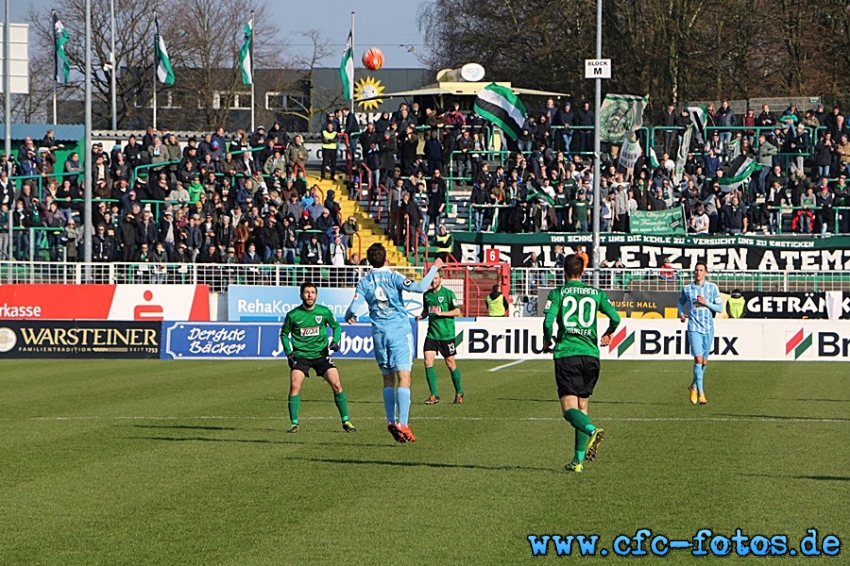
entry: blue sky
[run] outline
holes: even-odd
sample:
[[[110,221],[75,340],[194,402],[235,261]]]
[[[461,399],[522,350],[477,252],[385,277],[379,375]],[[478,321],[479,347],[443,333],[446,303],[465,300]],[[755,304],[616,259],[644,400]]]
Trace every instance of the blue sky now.
[[[282,26],[281,37],[289,38],[293,51],[304,54],[310,51],[305,40],[295,33],[311,29],[321,29],[322,36],[330,41],[334,54],[324,59],[321,64],[327,67],[338,67],[342,50],[348,34],[350,25],[350,12],[355,11],[355,53],[358,61],[366,49],[371,46],[378,46],[385,54],[385,67],[396,68],[423,67],[415,55],[407,51],[413,46],[419,54],[423,53],[423,39],[416,23],[421,0],[396,0],[392,2],[375,0],[308,0],[301,2],[282,2],[278,0],[265,0],[274,19]],[[44,0],[12,0],[12,18],[14,22],[23,22],[30,6],[52,4]],[[258,22],[258,29],[262,24]]]

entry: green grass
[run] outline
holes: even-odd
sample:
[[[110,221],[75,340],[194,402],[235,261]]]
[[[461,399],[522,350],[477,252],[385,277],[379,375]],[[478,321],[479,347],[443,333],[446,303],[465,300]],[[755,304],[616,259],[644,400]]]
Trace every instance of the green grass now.
[[[572,456],[573,432],[559,415],[550,362],[528,362],[496,372],[485,371],[506,362],[462,362],[467,404],[451,405],[451,384],[445,367],[438,366],[443,404],[423,406],[427,391],[421,366],[414,371],[412,423],[418,442],[397,446],[385,430],[380,379],[372,362],[339,362],[357,434],[342,433],[329,387],[314,377],[304,384],[300,435],[288,435],[286,363],[247,362],[73,361],[4,361],[0,370],[0,565],[146,564],[181,565],[328,564],[505,564],[558,561],[555,556],[532,559],[528,534],[598,534],[603,548],[617,535],[647,528],[672,538],[687,538],[703,527],[728,536],[740,527],[746,535],[786,533],[793,548],[809,528],[850,538],[848,447],[850,388],[845,364],[724,362],[711,364],[705,378],[709,405],[695,408],[687,401],[690,363],[605,362],[590,414],[608,433],[599,455],[580,476],[562,471]],[[688,552],[674,549],[664,563],[693,563]],[[579,559],[582,563],[623,562],[611,556]],[[735,563],[763,564],[765,559],[729,557]],[[769,562],[807,563],[798,556]]]

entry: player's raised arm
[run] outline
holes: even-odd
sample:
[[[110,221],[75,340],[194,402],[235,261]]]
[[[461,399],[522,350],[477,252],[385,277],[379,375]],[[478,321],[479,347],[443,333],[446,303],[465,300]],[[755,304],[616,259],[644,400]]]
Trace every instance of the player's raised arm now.
[[[438,258],[432,265],[424,277],[418,282],[414,282],[412,279],[403,277],[399,274],[397,278],[397,285],[399,290],[420,293],[424,293],[429,289],[434,278],[437,272],[442,265],[442,261]]]

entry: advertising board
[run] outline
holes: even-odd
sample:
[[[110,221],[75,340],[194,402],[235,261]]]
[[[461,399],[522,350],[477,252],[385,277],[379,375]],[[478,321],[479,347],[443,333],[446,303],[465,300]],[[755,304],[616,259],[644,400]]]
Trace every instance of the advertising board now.
[[[162,326],[161,322],[59,321],[33,320],[35,321],[0,321],[0,359],[5,358],[158,358],[160,354],[160,340]]]
[[[117,321],[210,320],[210,291],[207,285],[107,285],[94,284],[90,285],[40,284],[28,285],[0,285],[0,320],[108,320]]]

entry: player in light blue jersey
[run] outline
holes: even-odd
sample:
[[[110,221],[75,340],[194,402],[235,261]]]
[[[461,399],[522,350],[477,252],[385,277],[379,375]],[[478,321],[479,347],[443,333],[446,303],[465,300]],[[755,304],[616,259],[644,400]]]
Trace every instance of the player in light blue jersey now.
[[[354,298],[345,315],[346,321],[350,324],[355,322],[357,312],[364,303],[368,305],[372,328],[375,356],[384,378],[383,398],[388,422],[388,430],[398,443],[413,442],[417,439],[410,429],[408,420],[411,403],[411,376],[414,348],[411,325],[403,297],[403,291],[422,293],[428,290],[435,275],[444,262],[438,258],[421,281],[416,282],[386,267],[386,251],[382,244],[376,243],[370,246],[367,252],[367,259],[373,270],[358,282]],[[399,409],[396,419],[396,405]]]
[[[704,262],[697,262],[694,271],[694,282],[687,285],[681,291],[678,303],[678,314],[682,322],[688,321],[688,338],[690,345],[691,353],[694,357],[693,381],[689,388],[690,403],[703,405],[707,403],[703,386],[703,380],[708,357],[712,348],[714,335],[714,314],[722,311],[722,303],[717,285],[705,280],[708,273],[707,266]]]

